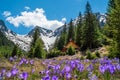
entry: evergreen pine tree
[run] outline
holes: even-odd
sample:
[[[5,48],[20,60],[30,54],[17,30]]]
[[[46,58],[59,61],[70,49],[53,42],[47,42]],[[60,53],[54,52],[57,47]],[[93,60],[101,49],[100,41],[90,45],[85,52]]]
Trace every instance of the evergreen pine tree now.
[[[83,18],[85,18],[82,32],[82,50],[91,49],[95,47],[96,47],[97,39],[96,34],[98,25],[97,27],[95,23],[96,22],[96,18],[94,14],[92,12],[91,7],[88,1],[86,5],[85,17]]]
[[[74,41],[75,39],[75,33],[74,28],[73,21],[72,18],[69,24],[69,28],[68,32],[67,43],[68,43],[70,39]]]
[[[113,38],[115,32],[114,27],[113,25],[112,27],[112,14],[110,14],[114,12],[112,12],[115,7],[115,0],[109,0],[108,4],[108,8],[107,12],[108,10],[107,16],[108,14],[107,19],[108,17],[107,22],[108,26],[106,27],[109,29],[107,29],[109,33],[106,34],[110,34],[108,36],[109,38]]]
[[[35,57],[38,58],[42,58],[45,53],[44,48],[43,50],[44,45],[43,47],[43,42],[41,38],[40,37],[39,27],[37,27],[36,26],[35,31],[33,35],[33,40],[32,40],[30,49],[28,57],[33,57],[31,58]]]
[[[43,58],[44,51],[43,48],[40,38],[39,40],[38,38],[35,44],[34,55],[34,57],[39,58]]]
[[[39,28],[40,27],[36,26],[35,31],[32,37],[33,38],[31,44],[31,48],[33,46],[34,47],[37,40],[40,36],[40,33]]]
[[[66,22],[63,27],[63,31],[62,31],[60,36],[57,42],[56,46],[58,50],[62,50],[64,46],[66,43],[66,34],[67,36],[66,27]]]
[[[111,13],[111,9],[115,8],[115,0],[109,0],[108,5],[109,6],[108,9],[108,15],[110,11]]]
[[[18,49],[16,45],[15,45],[12,51],[11,56],[13,57],[17,55],[18,53]]]
[[[114,49],[110,52],[112,52],[112,54],[116,55],[114,56],[120,58],[120,51],[119,53],[120,45],[120,0],[111,0],[109,1],[108,14],[108,24],[110,28],[111,26],[111,30],[112,30],[114,34],[113,35],[113,43],[115,44],[112,45],[112,49]]]
[[[76,37],[76,44],[79,46],[81,46],[82,33],[82,16],[80,12],[79,14],[77,24]]]

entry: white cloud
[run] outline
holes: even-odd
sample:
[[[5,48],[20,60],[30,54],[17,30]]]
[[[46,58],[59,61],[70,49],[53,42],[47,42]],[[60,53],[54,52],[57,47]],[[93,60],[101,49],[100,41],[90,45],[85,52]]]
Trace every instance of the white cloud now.
[[[17,17],[10,16],[6,18],[7,21],[12,24],[16,27],[19,27],[20,25],[24,25],[25,27],[38,26],[49,29],[54,30],[59,27],[63,25],[64,23],[62,22],[66,20],[64,17],[61,21],[55,20],[49,20],[47,19],[45,13],[44,15],[45,11],[41,8],[42,9],[36,8],[35,10],[31,12],[29,11],[24,11],[20,13],[20,15],[15,16]]]
[[[30,10],[30,7],[26,6],[25,7],[24,6],[25,10]]]
[[[66,18],[62,18],[62,22],[64,23],[68,20]]]
[[[11,12],[7,11],[4,11],[3,14],[6,18],[7,17],[11,15]]]

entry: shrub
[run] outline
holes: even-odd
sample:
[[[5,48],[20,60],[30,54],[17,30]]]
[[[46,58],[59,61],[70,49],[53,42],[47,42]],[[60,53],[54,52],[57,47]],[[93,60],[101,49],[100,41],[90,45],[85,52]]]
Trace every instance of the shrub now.
[[[61,51],[56,49],[54,49],[50,51],[46,56],[48,58],[58,57],[58,56],[62,55]]]
[[[82,56],[81,55],[80,60],[84,60],[84,57]]]
[[[108,58],[113,58],[117,57],[116,54],[116,49],[112,47],[109,48],[109,53]]]
[[[13,57],[17,55],[18,53],[18,47],[15,45],[12,51],[11,56]]]
[[[87,50],[86,53],[87,57],[86,55],[86,58],[91,60],[91,59],[95,58],[92,56],[92,54],[90,50]]]
[[[99,52],[97,50],[95,53],[96,57],[100,58],[101,57]]]
[[[70,55],[74,55],[75,53],[75,49],[71,46],[70,46],[67,51],[67,54]]]

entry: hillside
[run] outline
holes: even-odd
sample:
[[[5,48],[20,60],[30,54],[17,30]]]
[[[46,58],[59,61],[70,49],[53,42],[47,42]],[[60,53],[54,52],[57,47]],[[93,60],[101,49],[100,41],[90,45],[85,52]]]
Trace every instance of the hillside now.
[[[0,21],[0,54],[7,55],[5,54],[10,54],[14,46],[14,43],[12,41],[8,40],[8,39],[5,34],[5,32],[9,31],[8,30],[3,21],[1,19]]]

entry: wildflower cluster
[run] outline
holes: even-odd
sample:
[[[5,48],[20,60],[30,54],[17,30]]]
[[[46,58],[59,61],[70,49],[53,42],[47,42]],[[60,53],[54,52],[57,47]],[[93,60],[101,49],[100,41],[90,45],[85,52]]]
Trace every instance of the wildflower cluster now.
[[[39,79],[42,80],[87,80],[85,79],[90,80],[113,80],[120,79],[119,74],[120,76],[120,64],[119,59],[116,58],[114,59],[103,58],[91,60],[86,59],[84,60],[77,59],[63,60],[56,60],[50,59],[42,60],[42,62],[40,65],[38,62],[37,66],[35,63],[35,60],[32,60],[24,58],[18,59],[14,57],[10,57],[9,60],[9,62],[13,63],[14,61],[14,66],[12,68],[8,69],[4,68],[0,69],[0,79],[7,80],[39,80]],[[24,66],[31,67],[30,70],[32,72],[24,71],[26,70],[21,70],[21,67],[26,67]],[[36,67],[39,65],[43,66],[45,68],[39,71],[32,66],[36,66]]]

